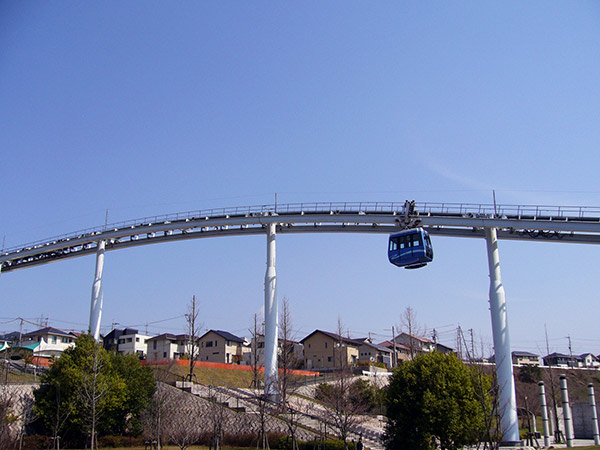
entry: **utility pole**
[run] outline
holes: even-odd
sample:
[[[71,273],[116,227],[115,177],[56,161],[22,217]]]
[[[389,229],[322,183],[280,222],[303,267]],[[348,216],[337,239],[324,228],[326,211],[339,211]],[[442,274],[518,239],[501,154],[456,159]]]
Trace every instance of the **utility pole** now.
[[[562,434],[559,427],[559,422],[557,405],[555,392],[554,385],[554,379],[553,377],[552,366],[549,359],[549,368],[550,382],[551,394],[553,403],[554,417],[555,427],[554,425],[555,433],[555,443],[561,443],[561,436]],[[546,341],[547,355],[550,355],[549,348],[548,337],[546,324],[544,325],[545,331],[545,337]]]
[[[571,367],[574,367],[574,364],[572,350],[571,339],[570,335],[567,336],[568,340],[568,345],[570,357],[570,361]]]
[[[462,333],[462,329],[460,325],[458,325],[457,330],[457,350],[458,356],[461,361],[463,360],[463,353],[462,349],[463,341],[464,338]]]
[[[473,328],[469,329],[471,341],[471,357],[474,361],[475,358],[474,347],[474,339]]]
[[[393,359],[392,357],[393,362],[393,366],[394,368],[397,367],[398,363],[398,361],[396,349],[396,345],[395,330],[394,326],[392,326],[392,332],[393,352]]]

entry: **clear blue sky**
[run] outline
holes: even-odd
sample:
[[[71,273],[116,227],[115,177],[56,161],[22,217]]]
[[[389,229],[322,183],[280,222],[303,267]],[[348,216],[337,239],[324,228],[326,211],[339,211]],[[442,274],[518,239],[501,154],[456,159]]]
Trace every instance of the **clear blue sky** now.
[[[432,201],[490,203],[495,189],[499,204],[600,205],[598,178],[600,130],[600,6],[593,2],[214,2],[1,2],[0,9],[0,161],[2,184],[0,233],[7,247],[104,223],[107,208],[110,221],[202,208],[272,203],[276,192],[280,203],[302,201]],[[386,262],[386,236],[290,235],[278,237],[278,295],[289,298],[298,339],[317,328],[335,331],[338,315],[354,337],[370,333],[383,341],[408,305],[416,311],[419,324],[438,329],[442,341],[453,346],[458,324],[475,332],[475,339],[489,348],[491,341],[485,242],[478,240],[435,238],[436,261],[418,272],[399,269]],[[263,303],[266,238],[239,237],[159,245],[106,253],[103,332],[114,322],[159,332],[184,332],[183,314],[193,294],[200,300],[203,325],[244,335]],[[566,336],[571,335],[574,353],[598,352],[599,248],[593,246],[501,241],[500,252],[513,349],[545,353],[544,324],[548,327],[551,351],[568,352]],[[1,331],[17,330],[16,316],[35,321],[43,315],[58,329],[86,329],[95,260],[90,256],[1,275],[0,279]]]

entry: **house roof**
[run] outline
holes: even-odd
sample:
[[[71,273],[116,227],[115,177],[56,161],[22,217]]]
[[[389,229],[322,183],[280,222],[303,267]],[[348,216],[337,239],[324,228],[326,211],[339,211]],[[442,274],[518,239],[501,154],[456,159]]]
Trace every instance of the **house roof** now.
[[[365,341],[360,343],[360,344],[363,345],[376,349],[378,351],[386,353],[391,353],[392,351],[391,349],[384,346],[371,343],[367,341]]]
[[[29,337],[47,335],[56,335],[60,336],[71,337],[71,334],[52,327],[46,327],[23,335],[23,337]]]
[[[542,358],[570,358],[570,356],[568,355],[556,352],[554,352],[552,353],[547,355]]]
[[[3,335],[0,335],[0,340],[11,342],[12,341],[16,341],[19,339],[19,335],[20,335],[18,331],[14,331],[14,332],[7,333]]]
[[[418,336],[412,335],[408,333],[402,332],[404,333],[401,333],[395,338],[398,339],[402,336],[406,336],[413,339],[414,340],[419,341],[425,343],[433,343],[433,341],[427,338]]]
[[[521,356],[536,357],[536,358],[540,356],[540,355],[529,352],[523,351],[513,351],[512,354],[512,356]]]
[[[244,343],[245,341],[244,339],[230,333],[226,331],[220,330],[213,330],[211,329],[199,338],[200,340],[208,334],[212,332],[222,337],[227,340],[237,342]]]
[[[163,333],[163,334],[152,337],[147,340],[149,341],[153,341],[166,340],[175,341],[179,339],[182,335],[175,335],[171,333]]]
[[[355,346],[361,345],[358,343],[354,340],[349,338],[344,338],[344,337],[337,334],[317,329],[301,340],[300,343],[302,343],[312,336],[318,333],[324,334],[326,336],[336,341],[340,341]]]
[[[394,345],[393,341],[389,340],[387,340],[377,344],[380,346],[387,347],[385,348],[392,349]],[[409,350],[409,347],[403,344],[396,342],[396,349]]]

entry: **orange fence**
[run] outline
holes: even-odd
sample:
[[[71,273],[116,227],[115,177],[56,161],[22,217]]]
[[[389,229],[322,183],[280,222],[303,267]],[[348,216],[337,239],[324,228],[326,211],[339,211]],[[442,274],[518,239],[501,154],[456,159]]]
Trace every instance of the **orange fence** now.
[[[49,367],[52,365],[53,359],[48,357],[36,356],[31,358],[31,363],[36,365],[39,366]]]
[[[243,365],[219,363],[203,361],[196,361],[194,364],[195,367],[201,367],[221,369],[247,371],[252,371],[252,366],[247,365]],[[164,360],[141,360],[142,364],[147,365],[163,365],[174,364],[182,366],[189,366],[189,360],[173,359],[175,360],[162,359]],[[294,375],[303,376],[320,376],[319,372],[302,370],[290,370],[289,372]],[[264,372],[264,367],[260,367],[258,371]],[[278,370],[282,373],[282,368]]]

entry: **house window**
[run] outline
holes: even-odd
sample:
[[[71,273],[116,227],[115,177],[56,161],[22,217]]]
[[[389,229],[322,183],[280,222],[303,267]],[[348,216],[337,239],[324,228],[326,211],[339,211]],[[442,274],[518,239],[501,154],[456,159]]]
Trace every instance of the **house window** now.
[[[163,357],[166,358],[167,357],[167,353],[165,352],[163,352]]]
[[[140,342],[140,338],[138,337],[136,337],[136,342]]]
[[[227,341],[226,345],[229,346],[231,346],[231,344],[232,346],[231,341]]]
[[[311,348],[311,344],[309,342],[308,344],[308,348]]]
[[[132,342],[132,338],[127,338],[126,341],[127,343],[131,343]]]
[[[206,341],[206,347],[213,347],[213,343],[212,341],[208,341],[207,343]]]
[[[334,357],[329,356],[328,358],[328,362],[332,362],[333,358]]]
[[[153,341],[153,349],[156,350],[157,348],[157,342],[155,341]]]
[[[328,344],[326,341],[325,343],[325,348],[329,347],[328,346]]]

